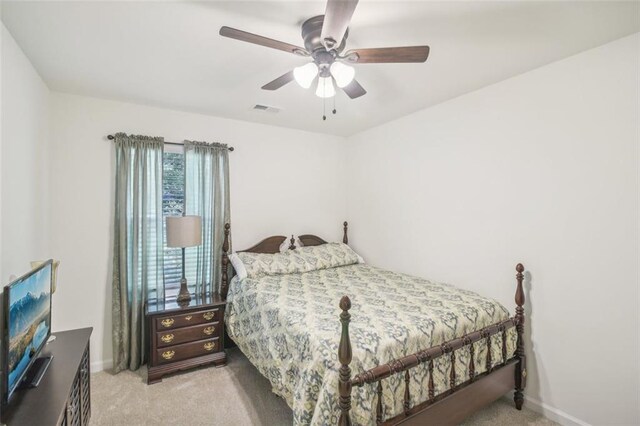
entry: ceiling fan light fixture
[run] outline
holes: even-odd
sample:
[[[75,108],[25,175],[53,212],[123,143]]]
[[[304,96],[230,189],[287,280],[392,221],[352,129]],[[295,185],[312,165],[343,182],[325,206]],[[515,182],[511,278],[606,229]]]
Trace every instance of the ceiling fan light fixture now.
[[[350,64],[423,63],[428,59],[430,49],[428,45],[353,49],[345,51],[352,17],[359,0],[327,0],[325,14],[309,18],[302,23],[301,34],[304,47],[277,40],[223,25],[218,32],[221,36],[252,44],[286,52],[290,54],[307,57],[311,62],[291,70],[262,86],[262,90],[275,91],[295,80],[303,88],[310,88],[314,83],[317,76],[319,80],[315,95],[324,98],[329,98],[336,95],[336,85],[351,99],[359,98],[367,93],[354,77],[355,71]]]
[[[317,86],[316,95],[321,98],[330,98],[336,95],[335,89],[333,85],[332,78],[330,77],[319,77]]]
[[[311,62],[302,66],[296,67],[293,72],[294,78],[299,85],[307,90],[311,85],[318,73],[318,68],[315,63]]]
[[[352,67],[336,61],[331,65],[330,69],[331,73],[335,80],[338,87],[343,88],[350,84],[353,80],[355,75],[355,69]]]

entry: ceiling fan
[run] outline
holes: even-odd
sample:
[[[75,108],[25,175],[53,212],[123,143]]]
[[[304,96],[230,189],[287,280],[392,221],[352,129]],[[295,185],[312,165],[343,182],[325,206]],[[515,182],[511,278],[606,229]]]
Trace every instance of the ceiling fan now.
[[[349,33],[348,27],[359,0],[328,0],[324,15],[315,16],[302,23],[302,36],[304,43],[304,48],[294,45],[236,29],[225,26],[221,27],[219,35],[311,58],[312,62],[295,68],[263,86],[263,90],[276,90],[294,80],[303,88],[309,88],[318,76],[316,95],[322,98],[329,98],[335,95],[334,83],[352,99],[358,98],[368,92],[355,80],[355,70],[350,64],[385,63],[424,63],[429,55],[429,46],[421,46],[353,49],[343,53]]]

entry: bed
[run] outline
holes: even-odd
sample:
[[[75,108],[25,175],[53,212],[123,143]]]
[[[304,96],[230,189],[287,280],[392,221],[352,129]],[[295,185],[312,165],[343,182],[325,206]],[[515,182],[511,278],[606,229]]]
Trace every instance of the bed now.
[[[278,254],[287,237],[272,236],[243,252],[248,266],[255,269],[251,262],[263,262],[270,271],[263,275],[256,273],[247,277],[235,275],[229,259],[229,223],[225,227],[222,261],[222,295],[227,301],[225,322],[228,334],[252,363],[271,383],[274,392],[286,400],[293,412],[295,425],[456,424],[476,410],[513,390],[516,408],[521,409],[526,375],[524,351],[523,266],[516,266],[516,316],[511,318],[506,309],[496,301],[453,286],[380,269],[366,264],[348,246],[347,225],[345,221],[343,243],[329,243],[314,235],[298,236],[303,247],[296,247],[294,237],[290,240],[288,253]],[[274,259],[281,259],[286,265],[274,265]]]

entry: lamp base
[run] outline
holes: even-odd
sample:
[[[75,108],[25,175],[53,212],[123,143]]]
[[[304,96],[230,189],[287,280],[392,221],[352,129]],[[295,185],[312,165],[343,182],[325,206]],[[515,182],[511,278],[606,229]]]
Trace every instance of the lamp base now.
[[[191,298],[191,296],[188,290],[187,284],[187,280],[184,278],[181,279],[181,284],[179,293],[176,300],[180,303],[186,303],[190,302]]]

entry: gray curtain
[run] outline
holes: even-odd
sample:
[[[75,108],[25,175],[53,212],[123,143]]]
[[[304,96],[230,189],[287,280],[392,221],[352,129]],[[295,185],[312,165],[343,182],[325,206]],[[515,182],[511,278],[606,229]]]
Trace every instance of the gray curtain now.
[[[202,216],[202,245],[186,249],[187,280],[195,293],[219,292],[221,280],[221,253],[224,235],[223,228],[225,223],[229,221],[230,212],[229,193],[229,175],[228,146],[224,144],[185,141],[184,147],[185,157],[185,214]]]
[[[128,135],[119,132],[115,137],[116,162],[114,232],[113,273],[112,289],[113,293],[112,311],[113,333],[113,360],[115,373],[125,369],[137,370],[145,361],[146,345],[144,319],[144,306],[149,292],[155,292],[158,298],[163,298],[163,249],[162,180],[163,138]]]

